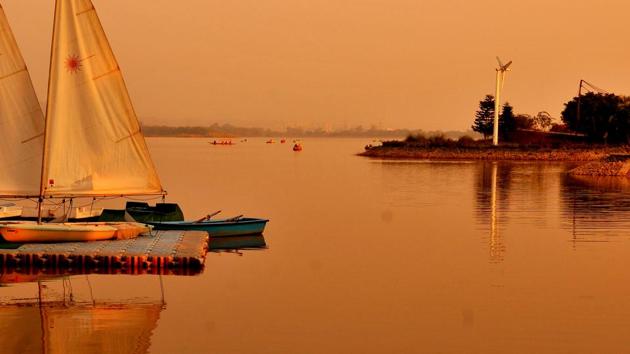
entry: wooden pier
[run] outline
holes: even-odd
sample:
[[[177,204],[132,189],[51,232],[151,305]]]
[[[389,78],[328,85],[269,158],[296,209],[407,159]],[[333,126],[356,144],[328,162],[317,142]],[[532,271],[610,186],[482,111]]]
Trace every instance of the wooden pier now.
[[[165,274],[169,273],[180,274],[186,274],[202,268],[207,254],[209,237],[206,232],[190,231],[155,231],[150,235],[144,235],[133,239],[86,242],[29,244],[17,245],[13,248],[7,247],[0,249],[0,268],[7,269],[34,269],[34,272],[56,272],[55,270],[61,268],[70,273],[90,273]]]

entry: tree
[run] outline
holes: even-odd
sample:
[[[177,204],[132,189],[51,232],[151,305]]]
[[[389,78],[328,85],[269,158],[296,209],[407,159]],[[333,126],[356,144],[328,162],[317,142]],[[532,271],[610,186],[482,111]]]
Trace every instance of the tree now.
[[[628,130],[628,116],[626,108],[628,99],[612,94],[607,94],[593,93],[589,92],[579,98],[575,97],[570,101],[565,104],[565,108],[562,113],[562,120],[570,130],[577,132],[586,134],[591,140],[595,142],[614,143],[627,142]],[[578,101],[580,115],[578,116]]]
[[[516,129],[519,130],[529,130],[535,127],[534,118],[534,117],[528,114],[519,114],[515,117],[516,121]]]
[[[499,129],[503,137],[508,140],[511,133],[517,130],[517,123],[513,108],[509,103],[505,103],[499,117]]]
[[[545,111],[541,111],[534,117],[533,118],[533,122],[538,130],[542,130],[542,131],[546,130],[551,127],[553,119],[549,113]]]
[[[483,100],[479,102],[479,108],[475,114],[475,118],[474,122],[472,126],[472,130],[479,133],[483,135],[485,139],[493,133],[494,106],[494,95],[487,95]]]

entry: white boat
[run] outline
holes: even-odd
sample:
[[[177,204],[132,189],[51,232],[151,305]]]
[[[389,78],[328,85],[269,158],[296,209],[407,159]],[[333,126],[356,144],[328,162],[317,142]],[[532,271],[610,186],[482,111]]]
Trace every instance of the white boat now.
[[[98,241],[96,240],[119,239],[127,239],[137,237],[138,235],[151,232],[152,227],[144,224],[129,222],[101,223],[97,222],[93,223],[55,223],[39,224],[35,222],[23,222],[10,222],[0,223],[0,234],[6,241],[18,243],[49,242]]]
[[[6,241],[19,243],[38,242],[45,242],[82,241],[91,241],[113,239],[117,228],[103,224],[96,224],[92,225],[86,224],[53,223],[47,224],[43,224],[24,222],[9,222],[0,225],[0,234]]]
[[[17,217],[21,216],[23,212],[23,208],[13,203],[7,203],[5,204],[0,204],[0,219],[14,218]]]
[[[0,224],[0,234],[7,235],[13,230],[20,230],[31,241],[82,241],[111,238],[109,225],[88,225],[84,223],[41,224],[43,210],[47,209],[47,203],[57,203],[82,198],[104,198],[116,196],[147,195],[165,195],[149,153],[119,67],[91,0],[56,0],[46,113],[42,113],[27,70],[3,11],[0,17],[0,99],[0,114],[0,124],[11,129],[0,141],[0,196],[6,198],[38,198],[38,223]],[[74,210],[76,215],[91,213],[86,210]]]

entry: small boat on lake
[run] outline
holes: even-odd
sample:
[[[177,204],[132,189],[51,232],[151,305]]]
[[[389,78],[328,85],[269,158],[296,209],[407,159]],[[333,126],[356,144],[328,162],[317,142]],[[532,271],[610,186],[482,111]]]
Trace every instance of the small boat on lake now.
[[[209,143],[213,145],[228,146],[235,145],[235,143],[231,140],[223,140],[217,141],[215,140]]]
[[[262,234],[268,221],[267,219],[251,218],[239,216],[234,218],[224,219],[217,219],[213,220],[208,217],[195,221],[178,221],[156,222],[146,222],[157,230],[175,230],[198,231],[206,231],[212,237],[240,236],[249,235]]]
[[[302,151],[303,149],[302,145],[299,143],[295,143],[293,147],[293,151]]]

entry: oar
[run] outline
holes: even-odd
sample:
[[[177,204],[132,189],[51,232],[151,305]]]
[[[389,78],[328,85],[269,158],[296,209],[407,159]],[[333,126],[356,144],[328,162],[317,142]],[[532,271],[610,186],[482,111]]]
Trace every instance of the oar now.
[[[219,210],[211,214],[209,214],[202,218],[194,221],[194,223],[198,223],[202,222],[206,220],[208,220],[222,212]]]
[[[237,221],[243,217],[245,215],[238,215],[238,216],[225,220],[227,221]]]

